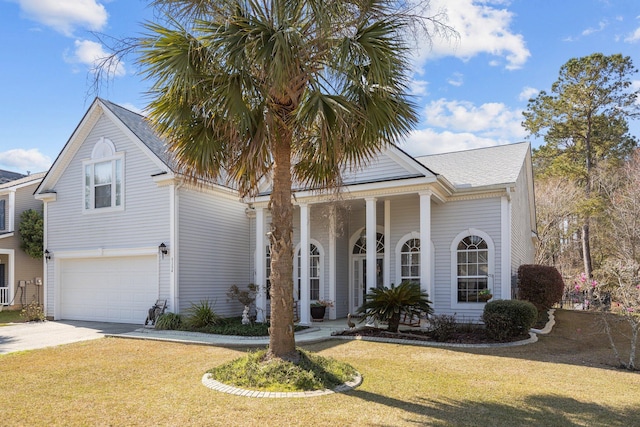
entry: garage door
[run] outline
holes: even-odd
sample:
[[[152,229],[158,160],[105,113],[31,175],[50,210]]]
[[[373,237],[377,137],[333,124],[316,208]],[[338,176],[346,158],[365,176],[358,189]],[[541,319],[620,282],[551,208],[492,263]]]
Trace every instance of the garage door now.
[[[153,256],[129,256],[131,257],[71,259],[61,260],[60,303],[62,319],[100,321],[141,324],[145,320],[148,310],[158,298],[158,285],[157,258]]]

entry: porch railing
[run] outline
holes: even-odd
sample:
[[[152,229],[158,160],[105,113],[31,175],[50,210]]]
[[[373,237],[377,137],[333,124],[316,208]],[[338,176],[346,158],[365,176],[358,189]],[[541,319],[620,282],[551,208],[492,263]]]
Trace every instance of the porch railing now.
[[[9,305],[10,301],[9,296],[9,288],[7,287],[0,287],[0,305]]]

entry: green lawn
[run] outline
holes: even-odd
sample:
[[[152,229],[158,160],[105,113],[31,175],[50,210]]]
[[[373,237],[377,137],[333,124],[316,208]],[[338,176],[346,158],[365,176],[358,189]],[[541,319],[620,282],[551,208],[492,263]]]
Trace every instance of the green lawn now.
[[[0,313],[0,326],[7,324],[7,323],[24,322],[20,315],[21,310],[11,310],[3,309]]]
[[[403,426],[429,425],[445,426],[627,426],[640,424],[640,374],[615,369],[604,336],[591,333],[595,316],[585,313],[559,312],[557,325],[552,334],[531,345],[511,348],[460,350],[355,341],[328,341],[305,348],[351,363],[363,376],[364,383],[353,391],[307,399],[253,399],[223,394],[204,387],[200,379],[207,369],[240,356],[243,351],[205,346],[109,338],[46,349],[0,356],[3,403],[0,407],[0,419],[4,425],[74,425],[269,426]]]

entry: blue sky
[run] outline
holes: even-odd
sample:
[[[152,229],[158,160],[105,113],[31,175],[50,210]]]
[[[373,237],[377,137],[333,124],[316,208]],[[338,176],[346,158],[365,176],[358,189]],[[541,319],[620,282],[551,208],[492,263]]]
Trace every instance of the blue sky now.
[[[420,124],[401,147],[412,155],[421,155],[523,141],[527,135],[520,125],[527,100],[541,90],[548,90],[557,77],[559,69],[567,60],[597,52],[630,56],[636,67],[640,67],[640,0],[431,0],[432,11],[446,11],[449,23],[460,33],[459,39],[449,40],[435,39],[430,47],[424,40],[415,52],[412,91],[420,105]],[[71,135],[94,98],[92,67],[96,59],[105,55],[106,49],[91,32],[97,32],[118,38],[137,36],[143,31],[140,23],[153,17],[147,1],[129,0],[0,0],[0,38],[4,47],[0,64],[0,168],[23,173],[43,171],[50,166]],[[140,76],[133,58],[129,58],[114,71],[114,78],[102,84],[97,95],[137,111],[143,111],[148,99],[145,95],[147,84]],[[639,123],[632,123],[632,134],[640,136]],[[640,73],[633,76],[635,88],[640,88]],[[531,140],[535,148],[541,141]]]

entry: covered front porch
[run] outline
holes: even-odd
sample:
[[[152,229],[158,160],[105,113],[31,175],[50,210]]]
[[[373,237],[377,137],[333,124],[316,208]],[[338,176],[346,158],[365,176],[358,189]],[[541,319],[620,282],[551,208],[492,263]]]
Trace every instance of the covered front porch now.
[[[310,305],[319,300],[333,302],[327,309],[326,319],[346,319],[348,313],[355,313],[362,304],[367,289],[398,284],[404,280],[416,280],[429,295],[433,294],[434,263],[431,239],[431,221],[432,204],[443,203],[443,198],[427,186],[410,190],[378,191],[376,195],[341,194],[341,200],[332,200],[311,194],[297,194],[294,210],[294,295],[300,324],[311,325]],[[269,231],[270,215],[265,203],[255,203],[250,210],[254,226],[253,246],[255,251],[254,266],[255,282],[261,290],[256,301],[258,320],[269,311],[268,289],[270,268]],[[420,242],[430,242],[426,246]]]

